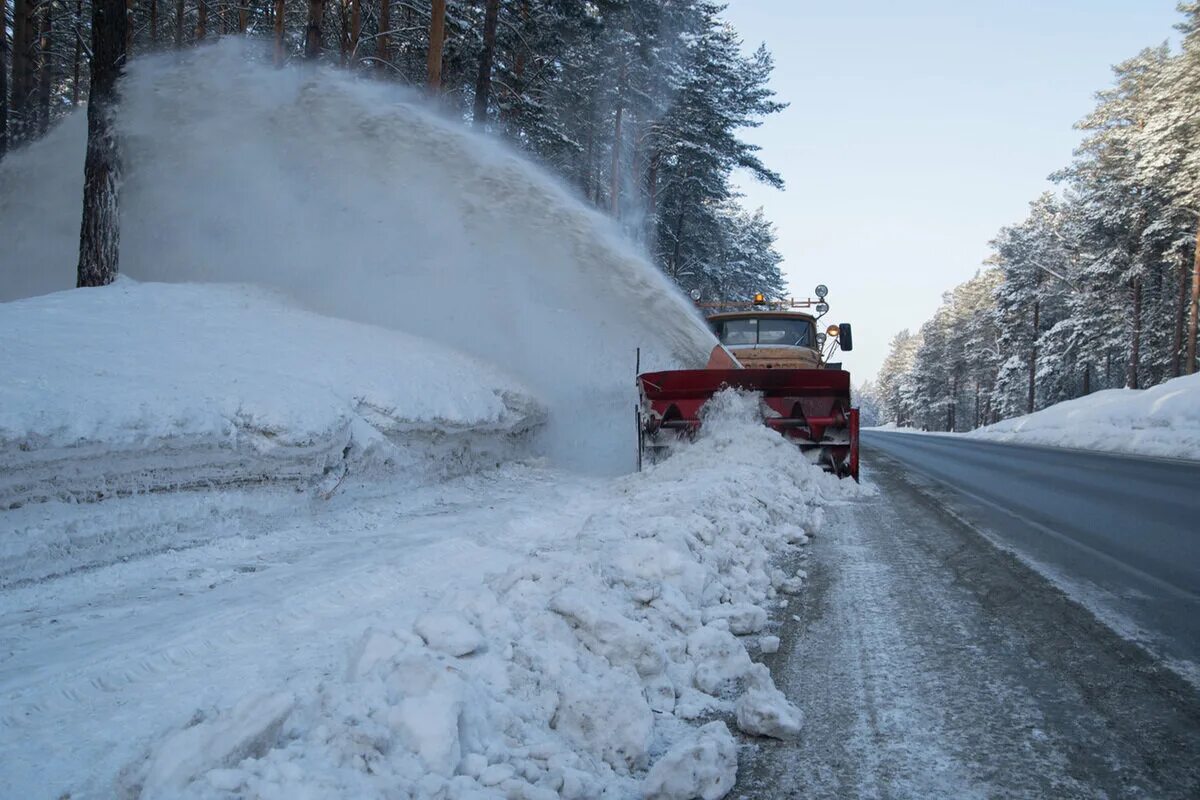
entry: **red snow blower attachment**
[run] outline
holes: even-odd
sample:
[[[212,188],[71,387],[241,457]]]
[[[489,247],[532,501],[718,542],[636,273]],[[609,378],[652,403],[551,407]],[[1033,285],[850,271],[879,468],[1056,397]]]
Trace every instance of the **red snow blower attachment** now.
[[[849,373],[826,360],[836,348],[852,350],[851,325],[830,326],[824,333],[817,333],[816,323],[828,310],[825,286],[817,286],[817,300],[767,301],[759,294],[753,302],[701,304],[700,308],[715,309],[707,318],[719,341],[706,368],[642,373],[637,378],[640,400],[638,411],[639,458],[659,459],[678,440],[691,438],[701,425],[701,409],[714,394],[727,387],[760,393],[763,422],[797,445],[804,457],[841,477],[859,478],[859,411],[851,406]],[[818,316],[794,310],[813,307]]]

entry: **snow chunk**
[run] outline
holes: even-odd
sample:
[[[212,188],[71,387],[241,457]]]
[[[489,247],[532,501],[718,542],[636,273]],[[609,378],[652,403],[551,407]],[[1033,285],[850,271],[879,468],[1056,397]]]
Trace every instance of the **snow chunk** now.
[[[730,683],[742,677],[750,667],[752,663],[744,647],[729,631],[713,626],[705,626],[691,633],[687,640],[687,653],[695,663],[694,683],[697,688],[709,694],[717,694]]]
[[[776,636],[769,635],[760,637],[759,642],[759,648],[761,653],[766,654],[773,654],[779,651],[781,640]]]
[[[481,633],[461,614],[445,611],[435,611],[423,615],[417,619],[413,629],[431,649],[457,657],[466,656],[483,648],[485,641]]]
[[[652,677],[661,674],[665,665],[665,656],[646,630],[614,611],[599,599],[574,588],[566,588],[553,597],[549,608],[568,620],[585,646],[607,659],[613,666],[632,665],[641,677]]]
[[[466,748],[477,749],[492,735],[478,699],[461,675],[430,658],[414,657],[401,662],[388,680],[389,695],[397,701],[386,711],[385,720],[409,750],[419,755],[427,770],[442,776],[452,776],[458,767]]]
[[[747,675],[747,689],[734,706],[739,729],[751,734],[779,739],[795,738],[801,731],[803,719],[801,711],[794,705],[775,687],[767,666],[755,663]]]
[[[764,609],[749,603],[734,603],[714,606],[705,609],[703,617],[706,624],[719,619],[727,621],[731,633],[738,635],[745,635],[760,632],[767,624],[767,615]]]
[[[144,767],[140,796],[146,800],[175,797],[192,780],[206,770],[232,766],[245,758],[261,754],[273,746],[281,728],[296,704],[291,694],[280,693],[246,698],[229,711],[211,719],[199,719],[193,724],[167,736],[157,747]],[[227,773],[218,773],[216,782],[227,784],[237,777]]]
[[[677,743],[652,767],[643,784],[643,797],[647,800],[717,800],[725,796],[735,784],[737,772],[737,745],[724,722],[714,721],[703,726],[691,737]]]
[[[640,688],[629,675],[613,671],[597,679],[577,679],[569,681],[562,690],[552,724],[553,728],[570,739],[577,747],[600,758],[622,774],[645,766],[653,725],[653,716]]]

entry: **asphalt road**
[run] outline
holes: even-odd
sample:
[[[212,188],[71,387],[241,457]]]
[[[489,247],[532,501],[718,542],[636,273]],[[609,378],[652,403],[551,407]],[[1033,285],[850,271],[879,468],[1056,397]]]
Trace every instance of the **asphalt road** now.
[[[866,462],[889,459],[901,463],[905,474],[946,506],[998,543],[1028,560],[1123,635],[1138,641],[1200,683],[1200,463],[1010,444],[951,437],[867,431],[863,437]]]
[[[1174,668],[1097,617],[1079,598],[1087,578],[1046,580],[1044,566],[1003,539],[1046,544],[1066,561],[1119,586],[1150,585],[1166,605],[1187,609],[1186,536],[1167,525],[1124,528],[1122,502],[1143,506],[1171,495],[1161,486],[1141,499],[1130,481],[1083,477],[1069,466],[1073,454],[1036,454],[1043,467],[1008,462],[1011,453],[984,444],[960,459],[943,448],[958,444],[867,435],[863,479],[877,494],[827,507],[826,523],[794,565],[808,571],[807,589],[779,611],[781,650],[760,657],[805,717],[805,728],[797,741],[744,739],[738,784],[730,796],[753,800],[788,798],[1200,798],[1200,692]],[[1084,519],[1086,500],[1070,493],[1092,483],[1117,486],[1107,512]],[[934,473],[969,484],[982,500],[961,495],[900,460],[911,452]],[[1124,535],[1182,548],[1175,562],[1121,540]],[[1098,460],[1090,471],[1118,473],[1119,460]],[[1136,554],[1135,574],[1113,564],[1128,552]],[[1019,508],[1020,518],[996,508],[1002,501]],[[1058,513],[1066,532],[1046,533]],[[1067,543],[1070,536],[1088,536],[1085,549]],[[1093,537],[1086,519],[1099,520]]]

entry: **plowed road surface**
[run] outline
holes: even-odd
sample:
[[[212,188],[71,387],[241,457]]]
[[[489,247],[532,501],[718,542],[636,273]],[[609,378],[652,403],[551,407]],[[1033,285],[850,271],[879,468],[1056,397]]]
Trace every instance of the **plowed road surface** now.
[[[764,657],[784,692],[804,709],[807,725],[799,741],[747,743],[736,796],[752,798],[996,798],[1200,798],[1200,597],[1200,465],[925,436],[869,432],[864,435],[864,478],[879,494],[833,508],[803,562],[810,586],[785,609],[780,653]]]

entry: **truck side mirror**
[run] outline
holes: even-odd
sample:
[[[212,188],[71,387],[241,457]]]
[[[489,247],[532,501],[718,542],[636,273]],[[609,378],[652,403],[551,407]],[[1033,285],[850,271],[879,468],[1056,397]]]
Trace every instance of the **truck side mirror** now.
[[[847,352],[853,350],[853,342],[851,326],[849,323],[840,323],[839,328],[838,342],[841,350]]]

